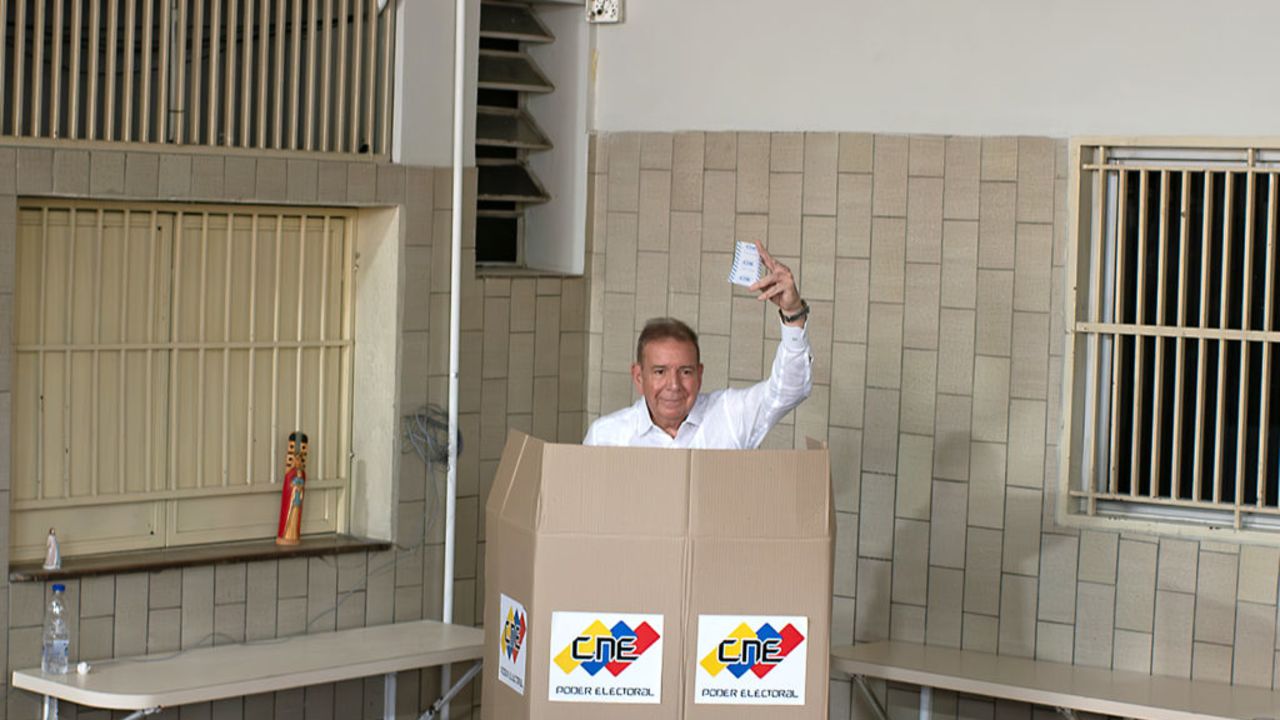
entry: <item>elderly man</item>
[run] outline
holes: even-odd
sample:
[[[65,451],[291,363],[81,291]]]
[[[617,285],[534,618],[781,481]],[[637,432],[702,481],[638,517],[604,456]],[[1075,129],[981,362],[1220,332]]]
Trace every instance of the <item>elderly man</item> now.
[[[721,390],[701,395],[700,390],[703,371],[696,333],[683,322],[668,317],[649,320],[637,342],[637,358],[631,369],[636,391],[642,396],[635,404],[594,421],[583,443],[587,445],[636,446],[640,447],[749,449],[758,447],[772,427],[810,394],[812,357],[805,327],[809,306],[801,299],[791,270],[771,256],[757,240],[756,245],[767,274],[750,287],[761,301],[770,301],[778,306],[783,331],[769,378],[748,388]]]

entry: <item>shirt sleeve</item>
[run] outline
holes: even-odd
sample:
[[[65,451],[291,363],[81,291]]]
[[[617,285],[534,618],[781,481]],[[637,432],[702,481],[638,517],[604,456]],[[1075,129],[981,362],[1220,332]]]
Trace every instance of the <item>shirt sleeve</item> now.
[[[759,446],[773,426],[810,395],[812,388],[812,355],[806,328],[782,324],[781,335],[769,378],[743,391],[738,391],[725,408],[735,416],[741,447],[754,448]]]

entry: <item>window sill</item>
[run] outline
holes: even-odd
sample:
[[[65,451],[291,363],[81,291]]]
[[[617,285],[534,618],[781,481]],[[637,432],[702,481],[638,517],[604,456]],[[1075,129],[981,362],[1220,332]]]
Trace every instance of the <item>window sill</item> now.
[[[305,537],[295,546],[277,546],[273,540],[261,540],[90,555],[63,558],[63,568],[56,570],[44,570],[40,561],[25,561],[10,563],[9,578],[10,582],[39,582],[101,575],[144,571],[149,572],[183,567],[290,558],[320,556],[386,550],[392,547],[391,542],[363,539],[345,535],[327,534]]]

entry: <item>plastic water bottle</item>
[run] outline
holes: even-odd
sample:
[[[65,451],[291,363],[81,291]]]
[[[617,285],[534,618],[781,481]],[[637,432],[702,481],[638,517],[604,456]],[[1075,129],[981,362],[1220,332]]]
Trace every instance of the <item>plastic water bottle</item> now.
[[[47,674],[63,675],[67,673],[69,668],[69,647],[70,641],[66,607],[64,598],[65,586],[61,584],[53,584],[52,595],[46,613],[43,632],[42,671]]]

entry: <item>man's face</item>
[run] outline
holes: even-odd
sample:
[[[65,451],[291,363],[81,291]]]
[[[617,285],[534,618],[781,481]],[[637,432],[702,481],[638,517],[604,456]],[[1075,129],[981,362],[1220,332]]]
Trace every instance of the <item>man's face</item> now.
[[[671,338],[653,340],[645,345],[643,353],[643,363],[632,365],[632,374],[636,390],[644,396],[654,424],[673,434],[692,409],[696,401],[701,385],[703,366],[698,362],[696,347],[691,343]]]

